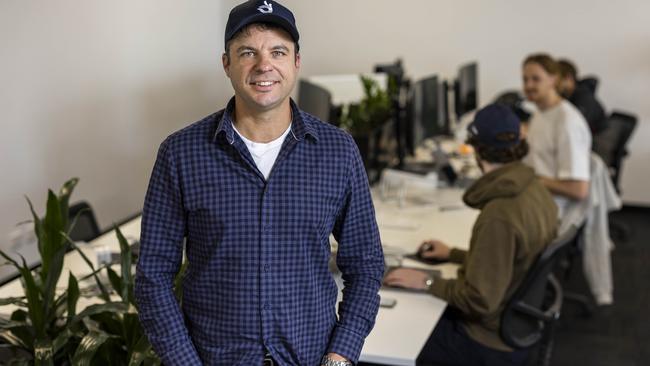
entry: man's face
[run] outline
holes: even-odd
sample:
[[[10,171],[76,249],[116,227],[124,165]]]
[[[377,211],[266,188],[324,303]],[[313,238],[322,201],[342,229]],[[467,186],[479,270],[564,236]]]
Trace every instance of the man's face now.
[[[287,102],[294,87],[300,65],[300,56],[296,52],[294,42],[288,33],[280,29],[260,29],[254,25],[230,42],[228,53],[223,55],[222,61],[225,72],[230,79],[236,95],[236,100],[244,105],[237,104],[237,108],[244,108],[250,112],[257,113],[272,110]]]
[[[558,86],[558,89],[561,95],[566,98],[570,97],[573,93],[575,89],[575,81],[571,76],[568,76],[560,78]]]
[[[533,62],[526,63],[523,68],[523,77],[524,91],[527,99],[535,103],[542,101],[549,97],[549,94],[554,91],[556,84],[556,77],[550,74],[540,65]]]

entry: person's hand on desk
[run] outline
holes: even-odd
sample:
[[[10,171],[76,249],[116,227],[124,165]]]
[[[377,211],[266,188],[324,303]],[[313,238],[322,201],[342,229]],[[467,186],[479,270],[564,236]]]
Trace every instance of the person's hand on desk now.
[[[418,250],[418,256],[424,259],[429,259],[448,260],[450,255],[450,247],[442,241],[436,240],[428,240],[423,242]]]
[[[433,280],[427,273],[416,269],[408,268],[398,268],[391,271],[384,280],[384,284],[388,286],[405,288],[419,290],[426,290],[431,287]]]

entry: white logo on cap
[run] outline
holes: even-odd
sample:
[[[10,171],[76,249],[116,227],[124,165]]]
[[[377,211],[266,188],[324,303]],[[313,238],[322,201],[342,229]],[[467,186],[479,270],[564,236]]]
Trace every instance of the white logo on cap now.
[[[262,5],[257,8],[260,12],[265,14],[272,13],[273,11],[273,9],[272,4],[271,4],[266,1],[264,1],[264,5]]]

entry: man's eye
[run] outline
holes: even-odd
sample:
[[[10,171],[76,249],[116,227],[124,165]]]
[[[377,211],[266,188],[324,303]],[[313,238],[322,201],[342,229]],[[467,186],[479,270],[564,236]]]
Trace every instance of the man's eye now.
[[[252,51],[245,51],[240,54],[241,57],[252,57],[254,56],[254,52]]]
[[[286,53],[282,51],[273,51],[272,54],[275,58],[276,57],[284,56]]]

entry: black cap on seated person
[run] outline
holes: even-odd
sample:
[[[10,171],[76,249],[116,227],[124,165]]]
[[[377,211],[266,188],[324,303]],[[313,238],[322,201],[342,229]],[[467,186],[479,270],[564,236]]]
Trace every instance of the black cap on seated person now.
[[[472,138],[485,145],[497,148],[510,148],[518,145],[520,141],[520,123],[519,119],[511,109],[506,105],[494,103],[487,106],[478,111],[475,116],[474,120],[467,128],[469,137]]]
[[[287,31],[297,45],[298,44],[299,36],[293,13],[288,9],[276,1],[266,0],[251,0],[240,4],[231,10],[227,23],[225,33],[225,46],[232,39],[239,30],[250,24],[260,22],[266,22],[275,24]]]

